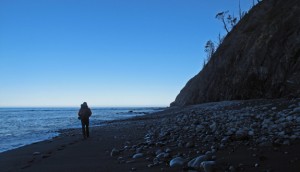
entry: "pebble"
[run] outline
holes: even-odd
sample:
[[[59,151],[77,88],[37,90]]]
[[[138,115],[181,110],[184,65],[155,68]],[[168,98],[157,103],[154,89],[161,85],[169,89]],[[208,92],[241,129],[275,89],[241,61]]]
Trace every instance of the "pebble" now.
[[[293,113],[300,113],[300,107],[295,108],[293,109]]]
[[[144,148],[137,148],[136,151],[136,153],[141,153],[143,149]]]
[[[204,170],[204,172],[214,172],[216,167],[216,162],[214,161],[205,161],[201,163],[201,166]]]
[[[195,158],[188,162],[188,167],[194,168],[196,169],[200,169],[201,165],[201,163],[208,160],[208,156],[206,155],[202,155],[200,156],[199,156]]]
[[[243,101],[233,101],[203,104],[194,106],[187,110],[183,109],[172,114],[164,116],[153,124],[143,126],[149,130],[144,137],[144,142],[129,147],[125,152],[131,153],[132,157],[146,157],[150,167],[162,164],[169,162],[170,167],[178,166],[183,167],[188,159],[187,166],[192,168],[199,169],[205,166],[207,171],[209,171],[209,165],[216,166],[213,160],[221,158],[214,155],[219,151],[230,147],[234,152],[234,146],[238,144],[246,146],[272,146],[275,152],[279,146],[293,144],[294,141],[300,139],[300,127],[295,125],[300,123],[300,106],[299,101],[288,102],[283,100],[282,103],[273,103],[272,101],[259,103],[247,104]],[[112,156],[120,155],[120,151],[116,149],[111,152]],[[241,167],[228,166],[226,170],[239,169]],[[279,107],[290,107],[285,109],[278,108],[276,104],[285,105]],[[253,152],[259,158],[260,152]],[[192,159],[195,154],[199,156]],[[123,145],[132,145],[133,143]],[[171,159],[171,155],[175,155]],[[143,156],[138,154],[143,153]]]
[[[33,155],[40,155],[42,153],[38,152],[34,152]]]
[[[126,161],[126,164],[134,163],[136,161],[134,160],[128,160],[130,161]]]
[[[165,152],[168,153],[172,152],[173,151],[169,148],[166,148]]]
[[[144,157],[144,154],[143,153],[138,153],[132,156],[134,157],[131,158],[136,159]]]
[[[188,148],[193,148],[195,146],[193,142],[189,142],[187,143],[186,143],[185,147]]]
[[[113,148],[110,154],[112,157],[117,156],[121,153],[120,152],[118,149],[114,148],[114,150]]]
[[[228,169],[230,170],[228,171],[235,172],[236,171],[234,167],[234,166],[231,165]]]
[[[171,168],[175,167],[179,167],[184,165],[185,160],[181,157],[177,157],[173,159],[172,159],[169,164]]]

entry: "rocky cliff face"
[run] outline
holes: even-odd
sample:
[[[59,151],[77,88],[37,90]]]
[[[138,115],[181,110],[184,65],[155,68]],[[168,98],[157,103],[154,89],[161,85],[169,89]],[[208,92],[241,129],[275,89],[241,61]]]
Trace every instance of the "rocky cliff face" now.
[[[176,106],[182,106],[206,102],[226,100],[241,99],[272,98],[289,97],[300,97],[300,0],[263,0],[263,1],[249,11],[249,12],[232,30],[228,35],[202,71],[189,81],[171,105]]]

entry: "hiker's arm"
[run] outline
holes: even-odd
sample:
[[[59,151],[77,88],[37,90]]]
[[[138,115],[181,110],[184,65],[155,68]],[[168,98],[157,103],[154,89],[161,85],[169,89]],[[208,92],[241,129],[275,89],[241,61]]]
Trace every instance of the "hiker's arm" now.
[[[89,116],[93,115],[92,114],[92,112],[90,108],[89,109],[89,113],[90,115]]]

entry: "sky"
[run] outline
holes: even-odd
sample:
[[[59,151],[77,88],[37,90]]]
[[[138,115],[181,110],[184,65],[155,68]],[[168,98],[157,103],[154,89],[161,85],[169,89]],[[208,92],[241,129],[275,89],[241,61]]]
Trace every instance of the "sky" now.
[[[238,14],[238,0],[83,0],[0,0],[0,107],[50,107],[79,106],[84,100],[91,106],[103,107],[128,106],[167,106],[173,101],[187,82],[201,70],[206,55],[204,51],[205,43],[210,39],[216,41],[219,33],[225,34],[222,23],[214,18],[218,12],[228,10],[236,15]],[[252,5],[252,0],[241,0],[241,6],[243,10],[248,10]]]

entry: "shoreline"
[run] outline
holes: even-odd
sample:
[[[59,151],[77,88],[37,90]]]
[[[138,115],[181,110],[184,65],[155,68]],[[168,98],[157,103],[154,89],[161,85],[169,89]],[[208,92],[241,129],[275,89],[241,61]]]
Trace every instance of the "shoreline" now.
[[[0,137],[4,140],[9,138],[9,142],[3,142],[3,147],[1,147],[1,149],[0,153],[5,152],[11,150],[17,149],[21,147],[40,142],[48,140],[50,140],[54,137],[56,137],[60,134],[65,130],[72,129],[81,129],[81,124],[79,119],[78,121],[76,117],[73,119],[75,119],[71,125],[59,126],[52,128],[48,128],[48,130],[34,131],[34,137],[31,132],[31,134],[27,136],[22,136],[18,133],[19,135],[15,137],[4,137],[6,136]],[[155,107],[157,108],[151,107],[143,107],[137,108],[136,106],[122,112],[116,112],[112,111],[111,113],[113,117],[111,118],[117,118],[114,120],[121,120],[138,116],[148,114],[150,114],[154,112],[160,111],[163,109],[160,107]],[[40,111],[52,112],[59,111],[69,111],[69,108],[63,108],[55,109],[57,108],[52,108],[45,110],[43,108],[39,108],[35,107],[35,108],[28,107],[26,108],[12,108],[12,111],[8,111],[8,112],[12,112],[19,111],[21,112],[25,110],[19,110],[22,109],[27,109],[24,111],[28,112],[35,111],[41,112]],[[94,118],[93,116],[91,120],[90,119],[91,127],[95,127],[104,125],[109,121],[111,121],[111,119],[101,120],[99,120],[99,114],[98,116],[96,115],[100,113],[98,108],[95,108],[97,113]],[[24,126],[22,131],[26,131],[26,127],[31,127],[31,125],[27,126]],[[122,117],[122,115],[128,116],[126,115],[132,116],[130,117]],[[123,107],[118,108],[123,110]],[[101,110],[103,110],[103,108],[100,109]],[[112,108],[108,108],[106,109],[110,109]],[[72,109],[72,111],[74,110],[76,109]],[[2,145],[1,142],[0,145]],[[0,111],[3,112],[5,111]],[[117,119],[120,118],[122,119]],[[12,135],[14,134],[9,134]]]
[[[289,143],[284,140],[274,143],[266,141],[262,144],[257,143],[261,137],[260,130],[257,130],[254,136],[244,135],[248,137],[237,138],[237,136],[231,137],[223,147],[219,145],[218,134],[218,126],[215,130],[214,139],[207,137],[202,137],[200,133],[205,130],[208,136],[212,134],[213,122],[209,123],[208,128],[201,129],[197,132],[190,132],[200,125],[206,125],[207,122],[200,120],[209,120],[222,115],[218,113],[231,114],[250,113],[266,118],[260,114],[287,113],[298,108],[300,104],[300,99],[289,100],[283,99],[276,100],[263,100],[233,101],[209,103],[181,108],[170,107],[161,112],[121,120],[107,121],[103,126],[91,127],[91,138],[84,140],[82,137],[80,128],[76,129],[69,129],[61,130],[61,134],[53,139],[36,143],[12,150],[0,153],[0,171],[80,171],[84,170],[91,171],[166,171],[200,170],[202,169],[192,168],[188,166],[188,162],[196,157],[207,153],[208,151],[213,154],[210,161],[215,161],[218,165],[214,167],[216,171],[227,171],[234,169],[237,171],[299,171],[300,167],[300,143],[299,138],[289,139]],[[185,160],[182,165],[170,169],[170,161],[175,157],[181,157]],[[297,135],[300,123],[293,123],[292,130]],[[300,117],[300,112],[295,114],[293,113],[289,116],[294,116],[293,121]],[[167,156],[160,158],[156,155],[159,151]],[[132,157],[140,153],[140,157],[134,158]],[[271,133],[265,136],[268,139]],[[199,118],[200,123],[195,120]],[[173,140],[174,135],[177,139]],[[177,124],[179,128],[175,128]]]

